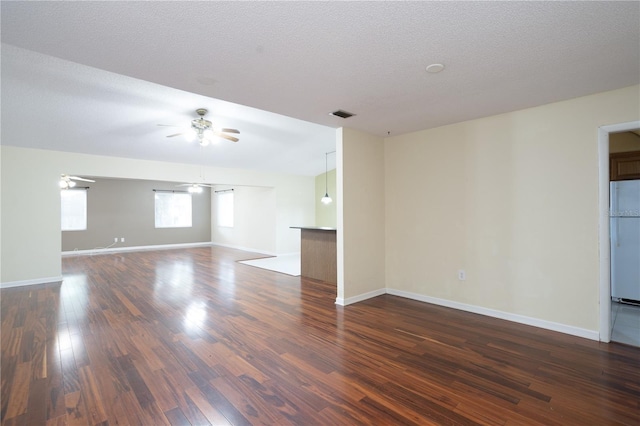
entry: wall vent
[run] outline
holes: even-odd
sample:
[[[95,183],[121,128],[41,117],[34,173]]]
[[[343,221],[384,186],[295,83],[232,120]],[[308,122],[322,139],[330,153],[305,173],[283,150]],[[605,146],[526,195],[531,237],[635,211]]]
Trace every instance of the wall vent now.
[[[354,116],[355,114],[342,110],[336,110],[338,111],[331,112],[330,115],[336,116],[345,119]]]

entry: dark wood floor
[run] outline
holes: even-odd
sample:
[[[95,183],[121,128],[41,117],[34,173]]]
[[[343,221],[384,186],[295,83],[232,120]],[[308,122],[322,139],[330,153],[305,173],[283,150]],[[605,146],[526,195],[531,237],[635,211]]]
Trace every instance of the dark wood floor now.
[[[640,349],[618,344],[605,344],[386,295],[344,308],[335,305],[334,286],[255,268],[235,262],[252,257],[249,253],[218,247],[64,258],[64,283],[2,291],[2,377],[1,412],[3,425],[155,425],[254,424],[283,425],[412,424],[571,425],[640,424]]]

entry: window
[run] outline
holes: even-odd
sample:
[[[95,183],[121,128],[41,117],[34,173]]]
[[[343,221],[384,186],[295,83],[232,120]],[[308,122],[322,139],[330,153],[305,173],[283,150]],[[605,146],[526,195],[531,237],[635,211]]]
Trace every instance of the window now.
[[[66,189],[60,191],[61,197],[61,231],[79,231],[87,229],[87,189]]]
[[[234,194],[232,190],[229,191],[221,192],[217,192],[217,209],[218,227],[227,227],[234,228]]]
[[[159,192],[155,192],[155,228],[169,228],[192,227],[192,199],[191,194],[185,193]]]

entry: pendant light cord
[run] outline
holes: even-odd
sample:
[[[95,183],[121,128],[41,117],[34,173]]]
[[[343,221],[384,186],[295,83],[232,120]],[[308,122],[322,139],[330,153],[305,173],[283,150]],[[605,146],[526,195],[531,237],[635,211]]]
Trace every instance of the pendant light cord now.
[[[328,204],[332,202],[332,200],[328,193],[328,154],[337,152],[335,151],[331,151],[333,152],[326,152],[325,155],[325,194],[320,201],[324,204]]]
[[[325,193],[328,194],[328,153],[325,153]]]

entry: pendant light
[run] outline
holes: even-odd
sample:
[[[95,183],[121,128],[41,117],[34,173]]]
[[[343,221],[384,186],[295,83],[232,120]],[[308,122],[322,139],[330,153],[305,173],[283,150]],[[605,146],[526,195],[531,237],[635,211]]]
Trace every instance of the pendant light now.
[[[322,197],[321,202],[326,205],[330,204],[332,201],[331,197],[328,194],[328,165],[327,161],[328,155],[330,153],[325,153],[325,195]]]

